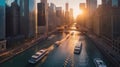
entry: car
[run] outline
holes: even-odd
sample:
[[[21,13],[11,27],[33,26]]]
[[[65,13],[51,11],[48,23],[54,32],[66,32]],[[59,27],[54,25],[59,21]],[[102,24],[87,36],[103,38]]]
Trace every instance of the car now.
[[[74,50],[74,54],[80,54],[82,47],[82,42],[78,43],[80,42],[78,42],[75,47]]]
[[[56,41],[55,44],[57,46],[59,46],[61,43],[61,41]]]
[[[68,36],[70,35],[66,36],[66,39],[69,39],[70,36]]]
[[[107,67],[107,66],[101,58],[96,58],[95,57],[94,62],[96,66],[97,67]]]
[[[46,49],[42,49],[38,51],[33,55],[31,57],[28,61],[29,63],[34,64],[36,63],[44,57],[45,57],[46,54],[47,56],[48,50]]]
[[[75,47],[74,50],[74,54],[80,54],[80,48]]]
[[[48,37],[47,40],[50,40],[56,36],[54,35],[52,35]]]

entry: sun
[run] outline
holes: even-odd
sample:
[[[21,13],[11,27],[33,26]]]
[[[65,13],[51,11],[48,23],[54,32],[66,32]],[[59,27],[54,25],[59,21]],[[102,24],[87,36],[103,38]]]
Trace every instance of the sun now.
[[[79,9],[74,9],[74,14],[73,15],[75,19],[76,19],[78,15],[82,15],[83,14],[83,10],[82,10],[78,8]]]
[[[83,10],[80,9],[79,13],[81,14],[79,15],[83,14]]]

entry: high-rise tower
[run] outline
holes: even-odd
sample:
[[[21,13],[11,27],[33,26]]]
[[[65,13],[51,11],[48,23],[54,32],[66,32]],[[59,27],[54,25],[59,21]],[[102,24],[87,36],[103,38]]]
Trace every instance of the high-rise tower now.
[[[41,26],[45,28],[45,31],[41,33],[44,33],[46,36],[48,33],[48,5],[47,0],[41,0],[41,2],[37,4],[37,6],[38,12],[37,10],[38,14],[37,16],[38,20],[37,18],[38,22],[38,30],[39,32],[37,33],[40,33],[39,29],[40,30],[39,26],[40,27]]]
[[[87,9],[88,9],[90,14],[91,14],[96,10],[97,6],[97,0],[86,0]]]
[[[5,0],[0,0],[0,51],[5,50],[6,49],[6,45],[5,34]]]
[[[41,0],[41,3],[47,3],[47,0]]]
[[[70,10],[69,9],[69,5],[70,4],[66,3],[66,11]]]

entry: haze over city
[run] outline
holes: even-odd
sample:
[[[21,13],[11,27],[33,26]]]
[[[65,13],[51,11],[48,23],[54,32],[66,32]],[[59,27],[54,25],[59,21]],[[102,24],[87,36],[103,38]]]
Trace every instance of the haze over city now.
[[[120,0],[0,0],[0,67],[120,67]]]
[[[69,3],[69,7],[72,8],[73,8],[74,12],[73,10],[74,14],[74,18],[76,18],[80,12],[79,4],[82,3],[86,3],[86,0],[48,0],[48,3],[53,3],[57,6],[62,6],[65,11],[65,3]],[[101,0],[97,0],[98,5],[102,4],[101,3]],[[37,0],[37,2],[40,2],[40,0]]]

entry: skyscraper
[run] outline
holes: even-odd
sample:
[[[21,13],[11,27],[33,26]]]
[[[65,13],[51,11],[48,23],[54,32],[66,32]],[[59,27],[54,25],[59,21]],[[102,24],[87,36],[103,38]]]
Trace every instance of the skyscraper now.
[[[5,39],[5,1],[4,0],[0,0],[0,39]]]
[[[102,0],[102,5],[106,5],[106,0]]]
[[[95,23],[94,27],[95,25],[94,30],[95,30],[97,34],[99,34],[101,39],[107,44],[105,45],[106,44],[102,45],[107,47],[107,51],[104,47],[103,49],[105,49],[104,52],[113,59],[116,59],[111,61],[115,62],[114,63],[114,66],[117,67],[119,67],[120,65],[119,66],[120,62],[119,64],[120,59],[118,59],[120,56],[120,29],[119,31],[120,27],[120,15],[119,2],[120,0],[102,0],[102,7],[98,8],[98,12],[97,10],[96,13],[95,20],[94,25]],[[109,50],[109,54],[108,52]]]
[[[36,17],[37,17],[36,12],[36,4],[35,0],[29,0],[29,16],[28,14],[29,19],[28,17],[29,23],[29,35],[30,37],[34,37],[36,34],[36,26],[37,22]]]
[[[54,3],[50,3],[49,9],[48,12],[48,25],[49,31],[51,31],[55,29],[58,22],[56,22],[56,21],[58,17],[56,17],[56,5]],[[52,17],[51,18],[51,16],[52,16]]]
[[[69,23],[69,4],[67,2],[65,5],[65,20],[66,18],[65,22],[68,23]]]
[[[120,7],[120,0],[112,0],[112,7]]]
[[[81,7],[79,8],[83,10],[87,7],[85,7],[85,3],[80,3],[79,7]]]
[[[47,4],[47,0],[41,0],[41,3],[43,3]]]
[[[97,6],[97,0],[86,0],[86,2],[87,8],[90,14],[91,14],[96,10]]]
[[[120,0],[102,0],[102,5],[108,6],[111,7],[120,7]]]
[[[16,36],[20,34],[20,8],[15,0],[12,4],[11,2],[11,14],[12,14],[11,18],[12,22],[11,20],[12,24],[12,27],[11,25],[12,31],[11,29],[12,35],[12,36]],[[9,18],[9,17],[8,16],[8,18]],[[9,21],[8,22],[9,24]]]
[[[73,8],[70,8],[70,16],[73,17]]]
[[[112,0],[106,0],[106,2],[108,6],[112,6]]]
[[[120,8],[120,0],[118,0],[118,5]]]
[[[70,4],[66,3],[66,11],[70,10],[69,9],[69,5]]]
[[[57,17],[61,17],[62,15],[62,7],[56,7],[56,15]]]
[[[38,22],[38,26],[45,26],[46,25],[45,12],[45,4],[43,3],[39,3],[37,4],[38,14],[37,16],[38,20],[37,18]]]
[[[54,3],[50,3],[50,8],[49,6],[50,10],[50,11],[55,12],[56,10],[55,11],[56,5]]]
[[[20,0],[15,0],[15,2],[16,2],[19,7],[20,5]]]
[[[12,39],[17,40],[18,39],[22,39],[24,35],[21,33],[21,27],[23,27],[19,24],[22,24],[20,22],[21,18],[20,20],[21,16],[20,18],[21,14],[20,16],[20,0],[13,0],[15,1],[11,0],[6,0],[6,37],[8,41]],[[23,22],[23,21],[22,20],[22,22]]]
[[[6,44],[5,35],[5,0],[0,0],[0,51],[3,50],[7,49],[6,48]]]
[[[20,24],[21,26],[21,30],[22,34],[23,34],[27,37],[34,37],[36,33],[36,22],[37,24],[36,20],[36,16],[35,12],[36,14],[36,9],[35,0],[20,0],[20,16],[21,20]]]
[[[39,2],[37,6],[38,12],[38,18],[37,16],[38,20],[38,26],[44,26],[45,27],[45,31],[44,31],[47,36],[48,32],[48,5],[47,0],[41,0],[40,4]],[[38,33],[39,33],[39,32],[38,31]]]
[[[86,4],[87,8],[86,7],[87,12],[88,16],[87,14],[88,18],[88,19],[86,23],[86,27],[90,30],[92,31],[93,27],[93,23],[91,19],[91,15],[92,17],[95,12],[97,8],[97,0],[86,0]],[[85,25],[84,24],[84,26],[85,26]]]
[[[70,15],[70,23],[72,23],[74,18],[73,15],[73,8],[70,8],[69,17]]]

